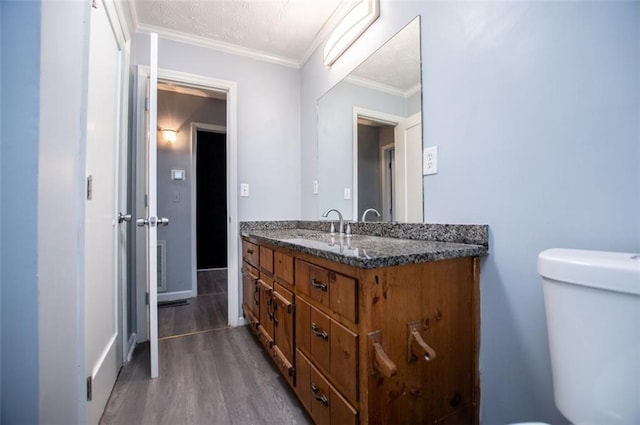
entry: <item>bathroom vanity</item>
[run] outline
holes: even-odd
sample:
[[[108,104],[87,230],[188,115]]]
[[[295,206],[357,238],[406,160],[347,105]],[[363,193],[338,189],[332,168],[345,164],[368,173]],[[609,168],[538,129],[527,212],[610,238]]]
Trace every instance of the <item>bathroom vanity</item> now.
[[[243,311],[251,329],[270,355],[316,424],[379,424],[478,423],[479,257],[487,254],[487,226],[368,223],[354,223],[352,237],[328,234],[327,222],[254,222],[241,224],[242,248]]]

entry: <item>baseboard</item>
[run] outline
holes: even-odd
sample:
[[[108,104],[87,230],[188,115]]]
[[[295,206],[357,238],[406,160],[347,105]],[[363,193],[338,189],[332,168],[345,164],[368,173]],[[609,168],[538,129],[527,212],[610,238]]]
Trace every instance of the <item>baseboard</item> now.
[[[232,327],[237,327],[246,325],[249,323],[243,316],[239,317],[235,323],[230,323],[229,326]]]
[[[190,289],[185,291],[179,291],[162,293],[158,293],[157,298],[159,303],[160,302],[173,301],[191,298],[193,297],[193,293]]]
[[[136,333],[132,333],[130,337],[129,338],[127,345],[127,354],[125,360],[125,364],[129,363],[130,362],[137,343],[137,337]]]

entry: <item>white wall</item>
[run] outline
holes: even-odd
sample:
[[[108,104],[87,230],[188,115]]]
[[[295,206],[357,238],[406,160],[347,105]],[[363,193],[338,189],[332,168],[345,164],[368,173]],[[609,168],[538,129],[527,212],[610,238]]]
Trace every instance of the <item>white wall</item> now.
[[[425,222],[483,223],[490,224],[490,255],[482,261],[481,285],[482,307],[481,372],[482,422],[490,425],[529,420],[565,423],[554,405],[542,290],[536,270],[536,255],[542,250],[553,246],[640,252],[640,3],[440,2],[382,2],[381,17],[332,68],[323,67],[318,50],[302,69],[302,182],[302,217],[317,218],[317,203],[311,192],[311,181],[317,176],[315,102],[330,87],[416,15],[422,15],[422,63],[424,144],[439,146],[439,175],[425,178]]]
[[[248,183],[250,187],[250,197],[238,198],[239,220],[256,220],[297,219],[300,215],[300,102],[300,89],[299,70],[215,51],[201,47],[164,39],[159,37],[159,68],[237,82],[238,88],[238,183]],[[137,33],[134,39],[134,64],[148,65],[148,35]]]

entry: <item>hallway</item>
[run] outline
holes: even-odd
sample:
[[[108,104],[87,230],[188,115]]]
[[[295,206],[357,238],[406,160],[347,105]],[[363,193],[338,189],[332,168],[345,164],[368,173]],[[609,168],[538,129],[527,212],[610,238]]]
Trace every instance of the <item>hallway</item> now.
[[[130,363],[122,368],[100,423],[106,425],[155,424],[159,425],[198,424],[267,424],[292,425],[312,423],[273,363],[246,326],[234,328],[227,327],[226,270],[219,271],[198,272],[198,297],[189,300],[189,304],[159,308],[159,359],[160,376],[152,381],[149,377],[149,344],[138,344]]]

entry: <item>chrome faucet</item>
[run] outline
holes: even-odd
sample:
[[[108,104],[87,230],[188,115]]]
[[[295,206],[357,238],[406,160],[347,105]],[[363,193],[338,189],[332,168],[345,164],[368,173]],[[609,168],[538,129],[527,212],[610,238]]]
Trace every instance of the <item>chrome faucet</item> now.
[[[338,214],[339,218],[339,233],[341,236],[344,232],[344,222],[342,214],[336,209],[329,209],[323,213],[321,217],[327,218],[330,212],[334,211]]]
[[[379,212],[375,209],[373,208],[369,208],[364,211],[362,215],[361,221],[364,222],[366,221],[366,217],[367,213],[372,212],[374,212],[377,218],[381,216]]]

